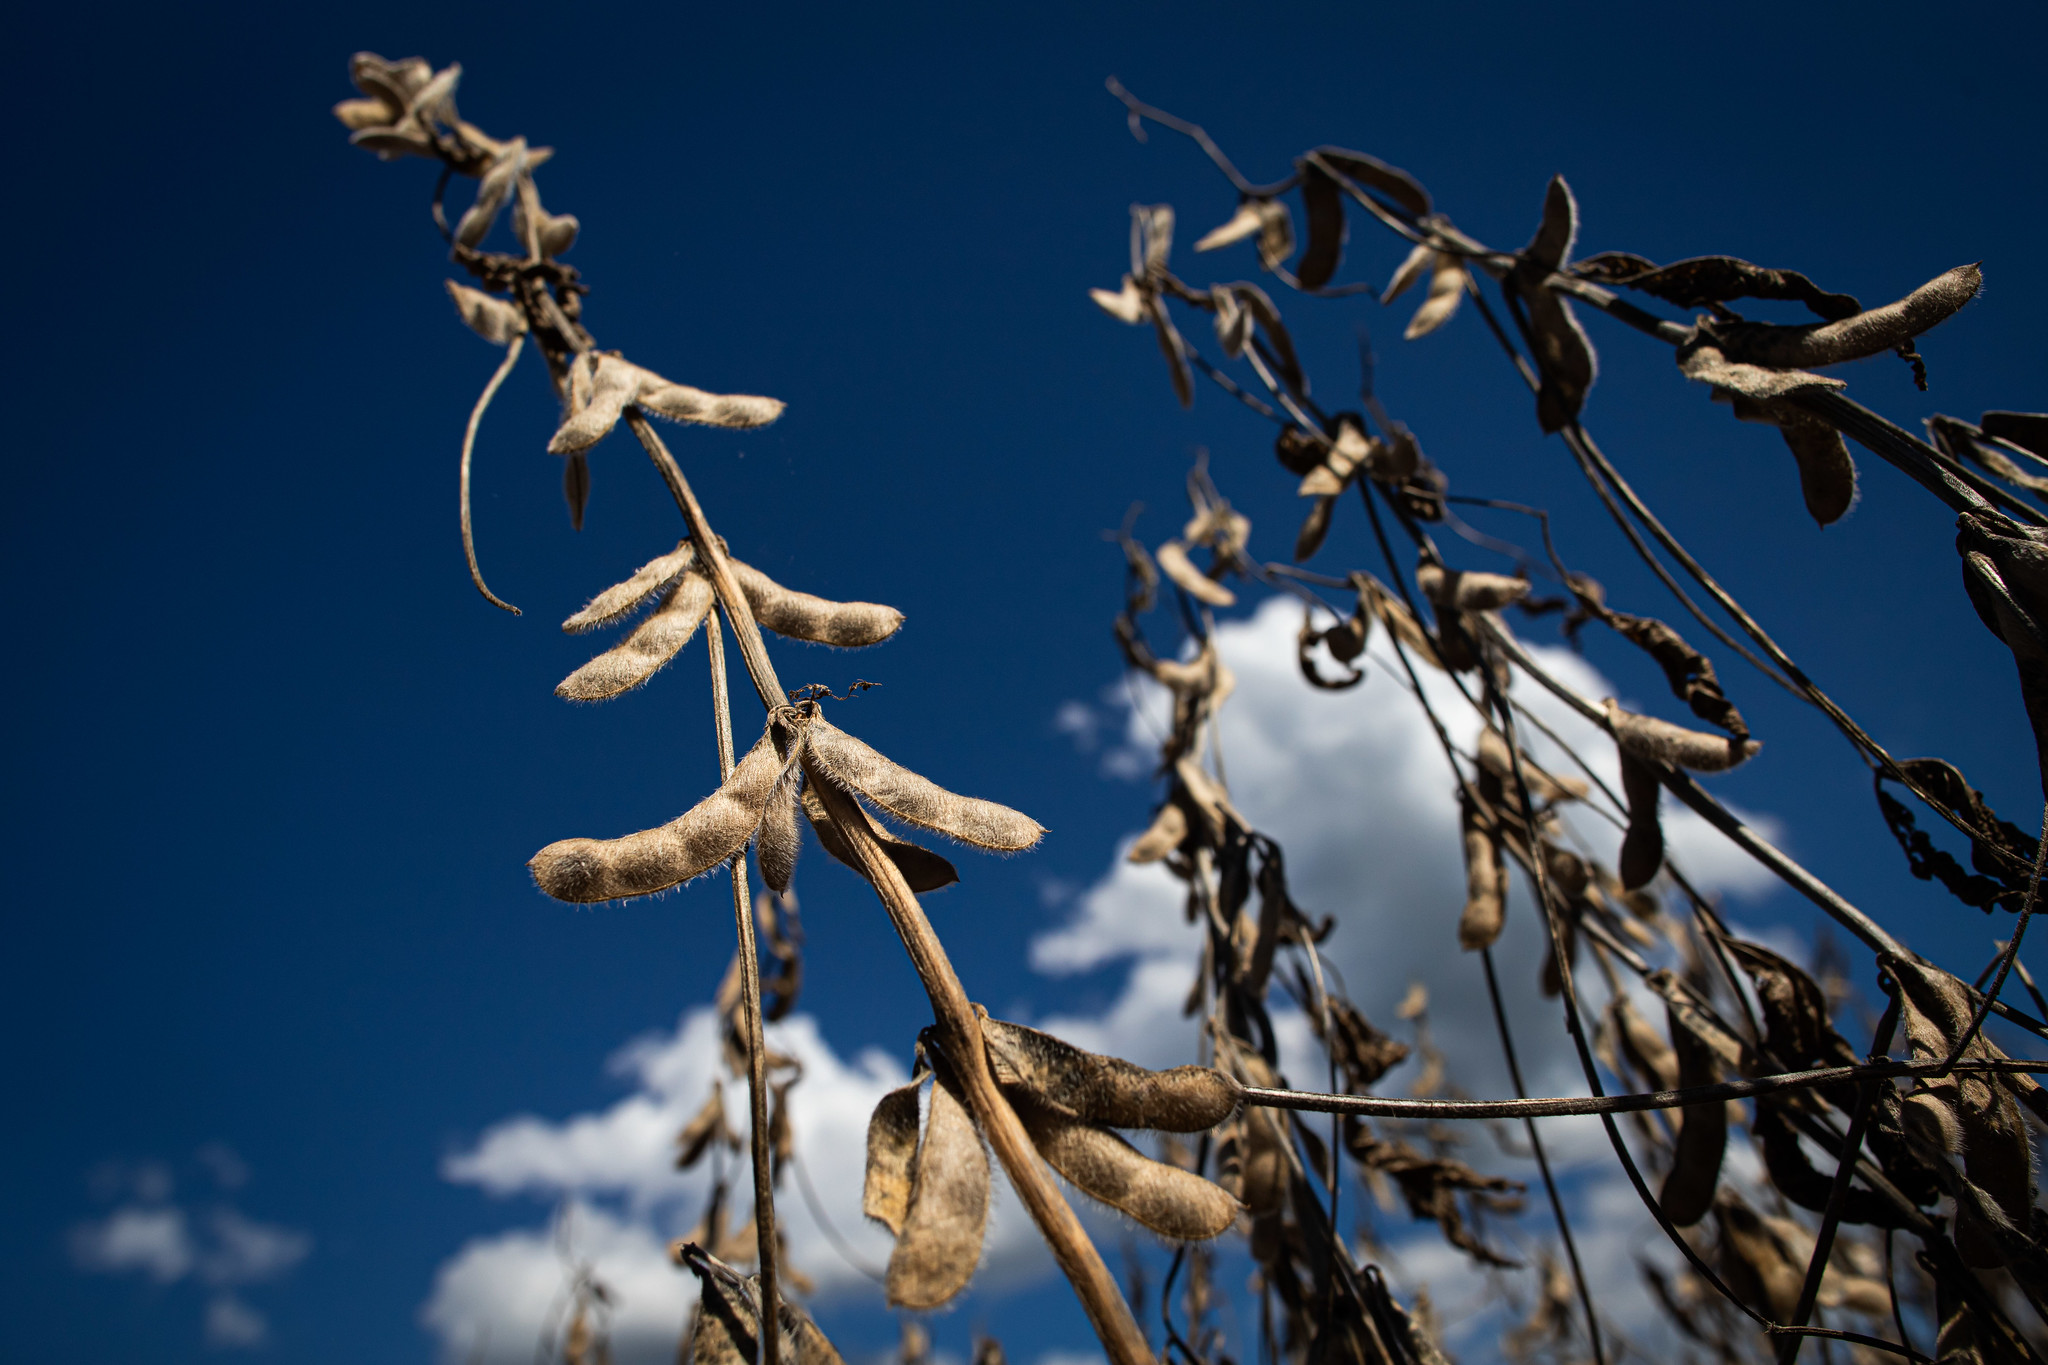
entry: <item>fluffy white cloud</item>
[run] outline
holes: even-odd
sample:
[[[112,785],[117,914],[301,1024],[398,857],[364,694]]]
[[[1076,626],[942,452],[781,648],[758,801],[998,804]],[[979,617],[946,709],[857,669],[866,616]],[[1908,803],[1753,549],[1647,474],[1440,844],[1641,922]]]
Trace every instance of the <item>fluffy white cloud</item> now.
[[[150,1208],[130,1206],[115,1211],[106,1220],[80,1225],[72,1230],[70,1244],[74,1262],[82,1269],[100,1273],[140,1272],[159,1283],[169,1284],[185,1276],[196,1258],[185,1215],[179,1208]]]
[[[1240,683],[1221,720],[1221,749],[1234,801],[1249,821],[1283,846],[1293,898],[1313,915],[1335,914],[1339,928],[1324,949],[1352,999],[1383,1025],[1413,981],[1430,987],[1435,1035],[1456,1080],[1472,1093],[1508,1093],[1478,957],[1458,950],[1454,929],[1464,894],[1453,785],[1438,740],[1405,688],[1398,663],[1375,656],[1369,681],[1346,693],[1313,692],[1299,679],[1294,659],[1297,608],[1279,600],[1219,630],[1219,646]],[[673,1033],[632,1042],[612,1063],[633,1089],[609,1108],[556,1121],[527,1115],[499,1123],[443,1167],[448,1178],[493,1192],[566,1201],[573,1212],[566,1244],[537,1229],[473,1241],[444,1267],[423,1316],[453,1359],[483,1342],[494,1360],[528,1356],[574,1260],[588,1263],[620,1296],[614,1339],[622,1361],[670,1353],[692,1291],[667,1260],[664,1243],[695,1219],[709,1174],[672,1170],[672,1141],[722,1070],[713,1014],[697,1009]],[[1181,1012],[1198,960],[1200,936],[1184,919],[1182,889],[1159,867],[1132,867],[1118,858],[1029,949],[1032,968],[1051,976],[1123,966],[1123,987],[1101,1013],[1052,1015],[1037,1022],[1077,1043],[1157,1066],[1181,1063],[1195,1052],[1196,1028]],[[885,1263],[889,1243],[858,1214],[863,1131],[876,1100],[906,1077],[900,1063],[876,1053],[841,1059],[805,1015],[790,1018],[770,1041],[806,1067],[791,1103],[800,1160],[831,1222],[870,1268]],[[1587,1263],[1616,1289],[1615,1310],[1632,1304],[1644,1220],[1596,1121],[1547,1122],[1544,1139],[1560,1169],[1584,1168],[1570,1190]],[[1536,975],[1548,944],[1530,902],[1516,902],[1496,957],[1527,1080],[1541,1094],[1583,1089],[1557,1003],[1539,995]],[[1111,688],[1101,709],[1068,702],[1054,724],[1087,747],[1112,739],[1102,764],[1112,776],[1148,775],[1167,704],[1156,687]],[[1688,810],[1665,813],[1668,848],[1697,884],[1741,897],[1769,880]],[[1399,1214],[1382,1231],[1403,1253],[1407,1284],[1431,1283],[1438,1305],[1482,1301],[1487,1283],[1433,1233],[1415,1234]],[[1002,1182],[977,1292],[985,1295],[1050,1271],[1050,1260]],[[838,1253],[793,1184],[779,1199],[795,1262],[818,1280],[822,1297],[870,1285]],[[1547,693],[1523,684],[1516,697],[1617,784],[1611,743]],[[1423,688],[1458,746],[1470,752],[1481,722],[1447,679],[1429,674]],[[1320,1086],[1308,1027],[1297,1012],[1277,1015],[1283,1062],[1299,1085]],[[1587,663],[1564,651],[1536,650],[1547,668],[1582,693],[1599,699],[1612,689]],[[1620,837],[1614,826],[1581,816],[1572,831],[1586,849],[1611,862]],[[1475,1162],[1532,1179],[1528,1161],[1501,1156],[1475,1131]],[[1539,1195],[1516,1237],[1532,1248],[1552,1232]],[[1524,736],[1538,760],[1569,771],[1546,739]],[[1467,1312],[1459,1336],[1500,1325]]]

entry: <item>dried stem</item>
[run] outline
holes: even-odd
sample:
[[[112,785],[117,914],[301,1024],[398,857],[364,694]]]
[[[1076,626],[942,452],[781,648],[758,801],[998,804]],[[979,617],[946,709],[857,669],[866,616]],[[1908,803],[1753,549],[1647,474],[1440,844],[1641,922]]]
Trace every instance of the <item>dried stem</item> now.
[[[510,339],[505,356],[486,384],[473,408],[465,430],[460,459],[460,529],[467,565],[474,585],[482,596],[494,605],[517,616],[522,614],[519,608],[501,599],[490,590],[483,579],[474,547],[471,504],[471,477],[473,449],[482,418],[500,386],[513,368],[522,351],[525,339],[524,334],[516,334]]]
[[[964,1101],[1071,1284],[1114,1365],[1151,1365],[1154,1358],[1115,1281],[1080,1222],[1057,1189],[1018,1117],[998,1088],[988,1064],[977,1016],[936,934],[896,864],[887,857],[861,805],[805,761],[806,780],[823,801],[833,821],[890,917],[933,1006],[938,1042],[962,1083]]]
[[[744,847],[728,862],[737,935],[742,1009],[747,1050],[751,1159],[753,1177],[762,1323],[777,1323],[777,1222],[774,1210],[772,1139],[769,1127],[759,966],[746,865]],[[730,778],[736,765],[722,627],[717,612],[705,623],[713,696],[713,711],[722,781]],[[759,1332],[759,1365],[777,1365],[781,1354],[780,1329]]]

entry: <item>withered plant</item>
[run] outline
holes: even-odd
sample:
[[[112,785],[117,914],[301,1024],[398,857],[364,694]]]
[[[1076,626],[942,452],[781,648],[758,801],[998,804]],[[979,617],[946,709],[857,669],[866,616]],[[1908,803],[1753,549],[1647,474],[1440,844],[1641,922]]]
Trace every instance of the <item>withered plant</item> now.
[[[703,632],[721,779],[674,820],[619,837],[564,838],[531,859],[540,889],[571,903],[652,895],[725,868],[731,887],[737,953],[720,997],[729,1072],[747,1081],[751,1212],[730,1208],[740,1144],[718,1087],[679,1138],[678,1163],[716,1168],[700,1226],[673,1251],[702,1287],[687,1346],[703,1362],[837,1361],[818,1326],[794,1303],[775,1208],[778,1175],[793,1157],[786,1098],[801,1069],[765,1048],[762,1027],[794,1004],[803,967],[792,880],[803,829],[871,884],[928,993],[934,1020],[916,1041],[917,1074],[871,1117],[863,1210],[896,1237],[884,1284],[892,1306],[933,1310],[962,1292],[982,1249],[996,1156],[1117,1365],[1152,1361],[1151,1343],[1052,1175],[1178,1247],[1158,1295],[1166,1352],[1192,1365],[1242,1358],[1220,1328],[1215,1238],[1238,1229],[1252,1257],[1264,1349],[1272,1359],[1442,1365],[1427,1297],[1403,1305],[1344,1235],[1346,1165],[1379,1206],[1426,1219],[1527,1309],[1501,1346],[1513,1358],[1595,1361],[1619,1354],[1583,1269],[1535,1119],[1592,1113],[1684,1269],[1644,1265],[1651,1292],[1700,1359],[1792,1358],[1809,1335],[1920,1360],[1908,1313],[1935,1325],[1932,1357],[2036,1362],[2048,1277],[2029,1125],[2048,1121],[2048,1095],[1983,1030],[1991,1014],[2040,1039],[2048,1025],[2002,999],[2039,888],[2042,843],[1997,817],[1951,764],[1894,758],[1835,704],[1645,506],[1582,424],[1595,351],[1574,310],[1586,306],[1673,348],[1681,378],[1783,436],[1816,520],[1837,520],[1855,498],[1849,438],[1907,473],[1958,513],[1965,588],[1979,617],[2012,650],[2039,747],[2048,755],[2048,521],[2027,498],[2047,490],[2048,416],[1933,418],[1924,442],[1852,401],[1824,367],[1893,350],[1926,382],[1915,340],[1975,295],[1977,267],[1951,269],[1900,302],[1869,310],[1798,273],[1716,256],[1663,267],[1621,252],[1574,260],[1578,206],[1557,178],[1527,246],[1495,251],[1458,230],[1414,178],[1365,154],[1318,147],[1271,185],[1248,182],[1200,129],[1119,93],[1131,114],[1196,139],[1238,191],[1238,207],[1196,250],[1253,241],[1263,271],[1303,295],[1340,296],[1347,218],[1362,214],[1402,240],[1385,300],[1422,285],[1411,340],[1475,313],[1636,550],[1713,638],[1831,719],[1866,764],[1912,871],[1982,911],[2015,914],[2011,936],[1977,984],[1939,970],[1739,820],[1694,779],[1753,759],[1759,747],[1710,659],[1665,621],[1620,610],[1544,536],[1536,557],[1468,528],[1447,479],[1366,383],[1358,412],[1321,408],[1271,292],[1250,282],[1192,288],[1172,273],[1173,210],[1134,210],[1129,274],[1097,302],[1155,335],[1179,402],[1192,402],[1197,374],[1276,423],[1275,453],[1309,505],[1293,549],[1297,565],[1326,551],[1343,500],[1357,490],[1378,566],[1330,573],[1253,559],[1249,524],[1198,470],[1187,527],[1150,553],[1125,529],[1130,594],[1116,630],[1126,660],[1172,697],[1162,803],[1131,853],[1182,880],[1203,958],[1187,1007],[1204,1021],[1198,1063],[1157,1073],[991,1017],[971,1003],[916,897],[959,876],[946,857],[885,830],[884,819],[996,853],[1029,849],[1043,831],[1014,809],[940,789],[831,723],[823,689],[783,690],[762,632],[849,649],[882,644],[903,619],[884,605],[829,602],[772,582],[723,542],[652,419],[744,430],[778,418],[775,399],[704,393],[595,344],[570,252],[579,224],[542,206],[536,176],[551,150],[487,136],[456,112],[458,68],[358,54],[340,118],[369,152],[439,163],[431,213],[464,277],[447,285],[461,319],[503,352],[461,439],[461,535],[474,584],[495,606],[473,550],[468,469],[484,412],[531,340],[564,412],[553,438],[574,525],[589,495],[589,452],[623,423],[661,472],[684,534],[564,623],[571,632],[637,624],[556,690],[595,702],[643,685]],[[1425,710],[1457,792],[1467,891],[1440,927],[1478,958],[1517,1098],[1473,1099],[1456,1092],[1418,990],[1396,1008],[1414,1044],[1377,1029],[1326,968],[1319,947],[1339,926],[1293,903],[1281,847],[1234,808],[1216,740],[1232,678],[1217,649],[1214,611],[1237,603],[1236,582],[1292,594],[1305,604],[1298,659],[1307,685],[1348,690],[1386,661]],[[1836,920],[1877,962],[1886,1001],[1863,1049],[1838,1032],[1835,981],[1737,937],[1666,854],[1658,813],[1667,791]],[[1550,938],[1544,985],[1559,1000],[1589,1095],[1527,1097],[1492,958],[1509,904],[1510,867],[1521,869]],[[1506,622],[1505,611],[1561,614],[1566,635],[1607,628],[1651,656],[1704,732],[1575,693],[1543,669]],[[1559,1238],[1526,1287],[1499,1232],[1525,1192],[1470,1160],[1457,1121],[1520,1120]],[[1521,681],[1551,691],[1616,745],[1618,791],[1516,699]],[[1302,1012],[1324,1048],[1328,1091],[1296,1090],[1282,1076],[1272,1015],[1285,1002]],[[744,754],[735,743],[724,652],[729,629],[765,720]],[[1438,672],[1485,723],[1476,747],[1461,750],[1431,701],[1424,674]],[[1162,574],[1181,609],[1188,647],[1154,651],[1139,619],[1159,600]],[[1513,573],[1453,564],[1433,535],[1441,527],[1513,559]],[[1969,869],[1934,843],[1889,782],[1970,839]],[[1572,809],[1625,831],[1614,867],[1589,853],[1566,816]],[[1749,298],[1802,302],[1818,320],[1794,327],[1751,321],[1730,305]],[[1733,1179],[1723,1160],[1737,1126],[1758,1144],[1764,1180]],[[1424,1063],[1406,1098],[1371,1093],[1412,1048]],[[1206,359],[1175,317],[1211,316],[1221,361]],[[579,1297],[577,1352],[592,1352],[601,1303]],[[1589,1021],[1577,974],[1590,961],[1608,1003]],[[459,177],[475,192],[451,227],[443,199]],[[1630,984],[1667,1014],[1662,1031],[1632,1003]],[[928,1358],[928,1338],[905,1330],[905,1363]],[[1161,1133],[1150,1156],[1117,1130]]]
[[[1835,703],[1645,505],[1584,425],[1597,354],[1574,309],[1584,307],[1673,348],[1679,379],[1783,437],[1808,511],[1823,527],[1846,514],[1857,494],[1850,440],[1904,472],[1955,512],[1966,599],[2013,655],[2038,750],[2048,757],[2048,515],[2048,414],[1930,417],[1924,442],[1854,401],[1826,367],[1891,351],[1928,387],[1917,339],[1971,302],[1983,278],[1975,263],[1947,270],[1899,301],[1870,309],[1798,272],[1716,255],[1665,265],[1625,252],[1574,258],[1579,208],[1562,176],[1551,181],[1527,245],[1498,251],[1461,232],[1414,177],[1370,155],[1327,145],[1302,153],[1284,179],[1252,183],[1201,127],[1142,103],[1112,79],[1136,137],[1155,124],[1193,140],[1238,194],[1196,253],[1249,243],[1264,274],[1304,297],[1423,294],[1404,331],[1417,344],[1470,307],[1637,554],[1712,638],[1830,720],[1871,772],[1880,815],[1917,878],[1938,882],[1966,906],[2016,920],[1974,983],[1944,972],[1744,824],[1695,779],[1753,760],[1760,748],[1711,659],[1664,620],[1619,610],[1594,578],[1567,565],[1542,509],[1460,494],[1374,390],[1368,350],[1358,411],[1322,407],[1272,293],[1252,282],[1190,286],[1172,270],[1173,208],[1132,207],[1129,268],[1118,288],[1090,291],[1104,312],[1152,332],[1179,403],[1192,404],[1198,377],[1275,423],[1274,455],[1307,505],[1288,563],[1264,563],[1203,463],[1189,480],[1193,518],[1149,554],[1126,523],[1127,604],[1115,625],[1124,660],[1170,696],[1172,724],[1159,756],[1165,796],[1129,858],[1162,863],[1188,887],[1188,918],[1203,932],[1203,969],[1190,997],[1215,1065],[1242,1082],[1244,1107],[1195,1158],[1245,1200],[1267,1352],[1294,1360],[1438,1361],[1440,1352],[1337,1235],[1341,1152],[1387,1208],[1392,1190],[1491,1275],[1512,1264],[1484,1235],[1488,1218],[1513,1211],[1514,1189],[1454,1159],[1454,1121],[1520,1119],[1553,1216],[1559,1254],[1538,1256],[1525,1319],[1499,1342],[1509,1358],[1604,1361],[1629,1349],[1600,1311],[1534,1119],[1599,1114],[1619,1165],[1680,1257],[1677,1273],[1645,1260],[1646,1286],[1681,1340],[1703,1360],[1794,1359],[1807,1336],[1920,1360],[2036,1363],[2048,1332],[2048,1216],[2036,1204],[2034,1135],[2048,1124],[2043,1060],[2010,1058],[1984,1031],[1992,1014],[2032,1040],[2048,1039],[2048,1006],[2016,958],[2038,895],[2044,843],[2000,818],[1952,763],[1895,757]],[[1332,930],[1289,899],[1280,849],[1232,806],[1215,736],[1232,677],[1217,649],[1214,609],[1233,606],[1244,583],[1301,600],[1298,666],[1308,686],[1343,692],[1364,682],[1368,656],[1422,707],[1457,796],[1467,895],[1442,909],[1442,931],[1478,959],[1516,1100],[1448,1098],[1444,1058],[1430,1052],[1408,1099],[1368,1093],[1406,1051],[1332,987],[1316,947]],[[1885,1002],[1861,1049],[1838,1030],[1843,974],[1816,945],[1815,972],[1738,937],[1666,853],[1659,813],[1667,791],[1833,919],[1872,955]],[[1521,870],[1551,944],[1540,984],[1561,1006],[1588,1096],[1527,1098],[1492,951],[1504,927],[1511,866]],[[1575,693],[1531,656],[1504,613],[1559,617],[1566,640],[1605,628],[1647,654],[1703,731]],[[1276,982],[1312,1023],[1327,1052],[1334,1094],[1292,1092],[1278,1076],[1268,999]],[[1549,692],[1614,745],[1619,791],[1515,695],[1522,682]],[[1384,287],[1338,280],[1353,219],[1397,238]],[[1375,568],[1323,572],[1340,503],[1356,490]],[[1531,517],[1542,538],[1539,554],[1481,532],[1459,514],[1471,505]],[[1224,1359],[1203,1326],[1207,1289],[1177,1331],[1166,1299],[1169,1344],[1189,1362]],[[1172,656],[1152,649],[1141,626],[1165,578],[1185,637]],[[1895,786],[1969,839],[1969,867],[1932,841]],[[1781,326],[1738,313],[1741,300],[1795,301],[1817,321]],[[1748,1182],[1723,1165],[1732,1129],[1748,1129],[1764,1178]],[[1462,749],[1432,697],[1449,693],[1480,722],[1477,746]],[[1613,867],[1588,851],[1580,828],[1598,819],[1623,833]],[[1495,558],[1498,568],[1455,564],[1436,536],[1445,529]],[[1592,1020],[1577,976],[1590,960],[1607,1003]],[[1182,328],[1191,314],[1209,315],[1216,360]],[[1332,1142],[1300,1118],[1314,1111],[1343,1117]],[[2001,998],[2016,971],[2036,1013]],[[1636,1008],[1646,994],[1663,1005],[1663,1030]],[[1421,1022],[1427,1001],[1414,990],[1398,1012]],[[1916,1347],[1909,1312],[1936,1334]]]

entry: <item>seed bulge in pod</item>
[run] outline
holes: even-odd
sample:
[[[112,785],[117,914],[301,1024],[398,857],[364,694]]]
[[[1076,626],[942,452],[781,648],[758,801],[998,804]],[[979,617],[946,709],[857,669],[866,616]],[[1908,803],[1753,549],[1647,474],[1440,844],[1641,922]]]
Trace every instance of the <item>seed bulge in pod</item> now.
[[[987,1155],[966,1109],[942,1073],[934,1086],[926,1129],[915,1158],[912,1189],[905,1218],[887,1269],[884,1292],[889,1305],[921,1311],[937,1308],[955,1297],[969,1282],[980,1260],[989,1204],[990,1176]]]
[[[1026,815],[993,802],[955,794],[898,765],[817,715],[808,723],[805,733],[806,753],[826,778],[848,791],[864,796],[895,818],[991,851],[1016,852],[1034,845],[1046,831]]]
[[[558,684],[555,694],[569,700],[594,702],[615,697],[646,682],[685,647],[711,611],[714,595],[710,582],[699,574],[687,573],[668,589],[660,605],[619,644],[589,661]]]
[[[549,845],[534,856],[528,867],[542,891],[556,899],[584,904],[661,892],[712,869],[743,848],[753,833],[783,764],[770,737],[764,734],[720,788],[670,824],[613,840],[567,839]]]
[[[731,559],[732,571],[759,624],[783,636],[843,648],[855,648],[875,644],[890,637],[902,626],[903,614],[888,606],[864,602],[839,603],[788,589],[742,561]]]
[[[1226,1074],[1209,1067],[1187,1066],[1156,1072],[1123,1060],[1084,1051],[1046,1033],[983,1015],[982,1030],[992,1068],[1000,1085],[1021,1089],[1040,1103],[1087,1121],[1116,1127],[1181,1132],[1202,1132],[1226,1120],[1238,1107],[1240,1086]]]
[[[1622,709],[1612,697],[1603,702],[1608,721],[1623,751],[1652,762],[1661,762],[1698,771],[1717,772],[1733,768],[1757,752],[1762,744],[1753,740],[1737,740],[1731,736],[1696,731]]]
[[[1223,1189],[1198,1175],[1145,1157],[1129,1143],[1106,1128],[1072,1119],[1043,1107],[1026,1103],[1017,1112],[1042,1158],[1083,1193],[1122,1212],[1162,1236],[1183,1241],[1209,1240],[1229,1229],[1240,1211],[1240,1204]]]

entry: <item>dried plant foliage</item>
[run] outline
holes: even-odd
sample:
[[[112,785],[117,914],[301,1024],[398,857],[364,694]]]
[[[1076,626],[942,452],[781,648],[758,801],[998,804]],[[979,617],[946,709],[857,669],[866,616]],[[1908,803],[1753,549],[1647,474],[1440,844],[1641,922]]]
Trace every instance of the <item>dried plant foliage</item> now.
[[[1556,432],[1575,421],[1598,374],[1594,349],[1569,305],[1547,286],[1547,279],[1566,265],[1578,231],[1576,202],[1563,176],[1555,176],[1548,186],[1540,225],[1509,274],[1507,284],[1521,304],[1527,319],[1528,341],[1541,381],[1537,397],[1538,423],[1544,432]]]
[[[1041,1031],[984,1016],[982,1026],[992,1068],[999,1083],[1028,1093],[1041,1108],[1095,1124],[1190,1134],[1216,1127],[1237,1110],[1241,1088],[1232,1078],[1210,1067],[1184,1066],[1164,1072],[1151,1071],[1120,1059],[1087,1052]]]
[[[979,1263],[991,1194],[989,1164],[981,1140],[954,1084],[942,1069],[932,1089],[929,1115],[912,1163],[910,1195],[889,1263],[885,1288],[889,1305],[923,1311],[941,1307],[966,1287]]]

